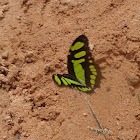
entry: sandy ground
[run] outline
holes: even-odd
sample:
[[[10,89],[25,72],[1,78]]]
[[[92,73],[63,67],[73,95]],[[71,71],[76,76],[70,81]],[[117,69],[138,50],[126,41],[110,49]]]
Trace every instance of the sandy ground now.
[[[87,128],[89,126],[98,128],[84,99],[85,95],[90,102],[99,120],[103,127],[108,129],[112,132],[106,135],[108,140],[140,140],[140,0],[49,0],[0,0],[0,140],[104,140],[103,135],[99,135]],[[91,50],[96,62],[100,65],[102,73],[105,78],[101,80],[101,87],[95,89],[93,94],[89,94],[83,93],[77,90],[64,87],[58,87],[53,81],[51,76],[55,73],[67,73],[67,55],[71,44],[80,34],[85,34],[89,40]]]

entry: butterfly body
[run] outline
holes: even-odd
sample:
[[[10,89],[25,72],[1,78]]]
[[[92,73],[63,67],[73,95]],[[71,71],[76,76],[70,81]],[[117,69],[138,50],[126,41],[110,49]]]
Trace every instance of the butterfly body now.
[[[99,69],[98,65],[94,63],[94,59],[93,59],[89,49],[87,37],[85,35],[81,35],[73,42],[69,52],[68,55],[68,59],[67,63],[68,69],[68,74],[64,74],[62,75],[58,74],[54,74],[53,77],[54,81],[59,85],[63,85],[67,86],[74,87],[80,90],[80,91],[87,92],[91,91],[96,84],[97,86],[97,83],[101,74],[99,70]]]

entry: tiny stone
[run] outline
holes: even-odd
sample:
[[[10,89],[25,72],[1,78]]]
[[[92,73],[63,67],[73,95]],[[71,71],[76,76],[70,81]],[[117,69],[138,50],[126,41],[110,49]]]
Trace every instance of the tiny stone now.
[[[95,48],[95,45],[94,44],[90,44],[89,47],[91,51]]]
[[[23,132],[24,136],[25,137],[29,137],[30,135],[26,133],[25,135]]]
[[[16,18],[17,20],[21,20],[21,16],[17,16]]]
[[[116,121],[116,124],[119,125],[119,123],[120,122]]]
[[[87,114],[88,113],[83,113],[83,117],[84,115],[86,118]]]

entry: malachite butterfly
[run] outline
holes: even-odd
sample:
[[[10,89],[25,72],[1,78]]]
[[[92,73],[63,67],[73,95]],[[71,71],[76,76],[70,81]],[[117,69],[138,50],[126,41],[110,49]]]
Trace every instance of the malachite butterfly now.
[[[89,46],[87,37],[85,35],[81,35],[73,42],[68,54],[68,59],[67,64],[68,70],[68,74],[54,74],[53,77],[54,81],[59,85],[61,86],[61,85],[65,86],[74,87],[81,91],[85,92],[89,92],[93,90],[94,88],[99,86],[101,74],[99,67],[97,64],[96,65],[89,49]]]

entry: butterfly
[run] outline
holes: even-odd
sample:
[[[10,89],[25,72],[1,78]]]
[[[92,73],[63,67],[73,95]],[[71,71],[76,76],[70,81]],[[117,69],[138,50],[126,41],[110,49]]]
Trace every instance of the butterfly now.
[[[67,64],[68,70],[68,74],[55,74],[52,76],[54,81],[59,85],[61,86],[62,85],[72,87],[74,87],[81,91],[85,92],[89,92],[93,90],[95,87],[99,86],[100,81],[101,73],[99,66],[96,64],[95,63],[93,58],[92,57],[89,47],[88,38],[84,35],[80,35],[79,37],[75,39],[75,40],[72,44],[68,54],[68,59]]]

